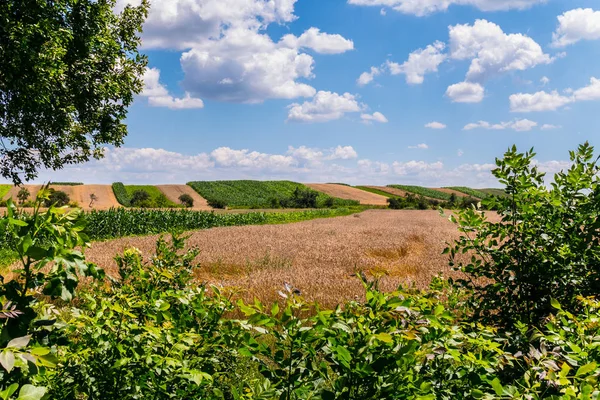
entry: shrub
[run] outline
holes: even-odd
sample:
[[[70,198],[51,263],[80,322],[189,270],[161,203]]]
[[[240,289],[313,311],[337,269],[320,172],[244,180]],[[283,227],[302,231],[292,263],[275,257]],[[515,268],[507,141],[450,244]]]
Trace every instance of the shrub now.
[[[470,278],[457,282],[463,287],[474,292],[473,303],[477,318],[498,320],[507,326],[522,321],[536,326],[552,311],[552,299],[556,298],[566,310],[577,311],[579,307],[578,296],[593,296],[600,293],[600,237],[598,233],[597,216],[600,211],[600,184],[597,177],[600,169],[593,155],[593,147],[586,143],[575,152],[571,152],[572,165],[568,170],[557,173],[551,186],[546,186],[543,175],[533,163],[535,152],[519,153],[515,147],[509,150],[503,159],[496,161],[497,168],[492,172],[506,188],[507,196],[483,200],[484,205],[499,211],[501,222],[488,221],[486,214],[474,208],[470,208],[453,217],[463,235],[448,251],[453,265]],[[458,255],[466,252],[473,255],[472,261],[464,262]]]
[[[17,198],[19,202],[19,204],[23,204],[24,203],[29,199],[30,195],[30,191],[25,187],[21,187],[17,195]]]
[[[308,189],[296,188],[294,191],[290,200],[292,207],[299,208],[317,208],[317,204],[318,192]]]
[[[150,196],[146,191],[142,190],[137,190],[132,193],[130,203],[132,207],[148,208],[152,207],[151,197]]]
[[[179,198],[180,203],[186,207],[188,208],[192,208],[194,205],[194,199],[188,194],[183,193]]]
[[[118,202],[122,205],[126,207],[130,207],[131,205],[131,199],[126,189],[124,184],[120,182],[117,182],[112,184],[112,188],[116,198]]]
[[[216,199],[212,200],[208,200],[208,203],[210,207],[217,209],[226,209],[227,207],[227,203],[225,200],[219,199]]]
[[[49,194],[44,203],[46,207],[51,207],[49,206],[54,205],[57,207],[62,207],[68,205],[70,201],[70,197],[66,193],[62,191],[58,191],[51,188],[48,190]]]
[[[161,208],[167,208],[171,206],[172,208],[172,204],[165,195],[161,193],[154,199],[154,203],[156,207]]]

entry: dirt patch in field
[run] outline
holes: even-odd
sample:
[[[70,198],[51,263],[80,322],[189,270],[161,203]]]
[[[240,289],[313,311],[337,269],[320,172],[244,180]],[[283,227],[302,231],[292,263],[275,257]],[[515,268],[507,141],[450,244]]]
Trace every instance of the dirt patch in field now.
[[[164,194],[165,194],[168,199],[176,204],[180,204],[179,197],[184,194],[188,194],[192,197],[194,201],[194,205],[193,210],[199,210],[208,211],[213,209],[208,205],[207,200],[202,197],[188,185],[157,185],[156,187]]]
[[[387,198],[383,196],[358,189],[353,187],[336,184],[307,184],[305,185],[316,191],[322,192],[330,196],[350,200],[355,200],[360,202],[360,204],[366,205],[387,206]]]
[[[79,207],[85,210],[90,210],[94,209],[101,210],[107,210],[114,207],[121,207],[116,199],[111,185],[80,185],[76,186],[62,185],[51,185],[50,188],[65,192],[69,197],[71,201],[77,203]],[[29,201],[34,201],[43,185],[23,185],[30,193]],[[21,187],[12,187],[7,197],[12,197],[15,202],[17,201],[17,195]],[[90,194],[95,194],[98,200],[90,207]]]
[[[447,243],[459,236],[456,227],[436,211],[406,211],[371,210],[353,216],[309,221],[286,225],[255,226],[220,228],[194,232],[188,242],[189,247],[197,247],[202,251],[198,259],[202,266],[196,275],[199,281],[240,289],[244,298],[250,300],[255,297],[268,302],[276,300],[285,280],[301,290],[308,300],[318,300],[322,305],[331,306],[363,295],[364,291],[358,279],[352,276],[356,271],[365,271],[369,276],[382,274],[382,289],[392,290],[401,284],[425,288],[434,276],[440,273],[451,274],[447,256],[441,254]],[[152,255],[158,235],[144,238],[128,238],[94,244],[87,252],[88,259],[99,264],[111,275],[116,275],[116,266],[113,260],[114,255],[130,247],[138,247],[147,256]]]

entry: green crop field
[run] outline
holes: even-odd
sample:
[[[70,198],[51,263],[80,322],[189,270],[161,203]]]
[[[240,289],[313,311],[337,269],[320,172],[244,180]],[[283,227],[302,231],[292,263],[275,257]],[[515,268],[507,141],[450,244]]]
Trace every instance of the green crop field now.
[[[4,184],[0,185],[0,200],[4,198],[8,193],[12,187],[12,185],[7,185]]]
[[[463,193],[476,198],[483,199],[489,196],[490,195],[482,191],[466,187],[448,187],[445,189],[449,189]]]
[[[446,201],[450,200],[451,195],[437,190],[423,187],[419,186],[395,185],[388,185],[388,187],[399,189],[411,193],[435,199]]]
[[[125,185],[121,182],[117,182],[112,185],[115,196],[120,204],[127,207],[133,206],[131,203],[133,194],[137,191],[142,191],[147,193],[150,198],[147,205],[151,208],[173,208],[179,206],[166,198],[166,197],[157,187],[149,185]]]
[[[399,197],[390,193],[380,190],[364,186],[356,186],[356,188],[361,190],[366,191],[371,193],[380,195],[386,197],[390,198],[394,198]]]
[[[479,191],[486,193],[486,194],[495,196],[502,197],[506,196],[506,193],[504,189],[491,188],[487,188],[485,189],[479,189]]]
[[[188,183],[191,187],[210,203],[215,202],[221,202],[231,208],[271,208],[275,199],[278,202],[284,202],[292,197],[296,189],[307,191],[313,191],[302,184],[289,181],[253,181],[201,181]],[[333,205],[338,206],[351,206],[358,205],[357,201],[338,199],[333,199]],[[322,208],[330,197],[328,195],[319,192],[317,199],[317,205]]]

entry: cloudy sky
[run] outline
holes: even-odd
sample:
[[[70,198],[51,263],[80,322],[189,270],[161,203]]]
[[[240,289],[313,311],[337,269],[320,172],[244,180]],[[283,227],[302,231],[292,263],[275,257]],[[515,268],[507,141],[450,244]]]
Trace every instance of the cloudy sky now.
[[[145,91],[130,110],[129,135],[122,149],[107,149],[106,159],[54,173],[43,172],[39,179],[80,180],[89,183],[129,182],[134,183],[182,183],[192,180],[235,179],[288,179],[307,182],[345,182],[349,183],[496,186],[489,172],[495,159],[514,143],[524,151],[535,145],[539,165],[551,172],[567,165],[568,150],[587,140],[597,145],[600,122],[600,6],[599,0],[154,0],[143,34],[143,50],[149,57]],[[119,0],[119,9],[137,0]]]

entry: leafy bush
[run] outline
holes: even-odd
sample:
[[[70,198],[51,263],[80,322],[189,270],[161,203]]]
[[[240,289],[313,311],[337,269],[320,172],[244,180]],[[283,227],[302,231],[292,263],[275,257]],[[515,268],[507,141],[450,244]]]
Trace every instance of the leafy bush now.
[[[112,188],[116,198],[119,203],[123,206],[127,207],[131,206],[131,199],[129,194],[126,189],[124,184],[120,182],[117,182],[112,184]]]
[[[179,200],[183,206],[184,205],[187,208],[192,208],[194,205],[194,199],[189,194],[183,193],[179,198]]]
[[[132,207],[148,208],[153,206],[151,200],[150,194],[143,190],[136,190],[131,193],[130,199],[130,203]]]
[[[551,186],[546,186],[543,175],[533,163],[535,152],[519,153],[514,146],[504,157],[496,162],[497,166],[493,173],[506,188],[507,196],[483,200],[484,204],[497,210],[501,218],[500,222],[489,221],[485,213],[470,207],[453,218],[463,235],[449,250],[454,266],[470,278],[458,281],[463,287],[474,292],[473,302],[478,317],[502,321],[507,326],[519,321],[534,325],[540,324],[552,311],[552,299],[556,298],[566,310],[575,311],[579,308],[578,296],[592,296],[600,294],[600,236],[598,232],[597,216],[600,211],[600,187],[598,175],[600,168],[593,156],[593,147],[586,143],[575,152],[571,152],[572,165],[568,170],[557,173]],[[456,256],[466,252],[474,256],[469,263]]]
[[[67,193],[49,188],[48,191],[48,195],[44,203],[46,207],[50,207],[52,205],[59,207],[67,206],[70,202],[70,198]]]
[[[447,201],[450,200],[450,194],[433,189],[417,186],[395,185],[388,185],[388,187],[398,189],[414,194],[435,199]]]
[[[488,197],[489,195],[485,192],[466,187],[448,187],[445,189],[449,189],[469,195],[471,197],[479,199],[483,199]]]
[[[24,203],[29,199],[30,195],[31,195],[29,190],[25,187],[21,187],[17,195],[17,198],[20,204],[22,204]]]
[[[227,207],[227,203],[225,200],[219,199],[215,199],[211,200],[208,200],[208,203],[210,207],[217,209],[226,209]]]

